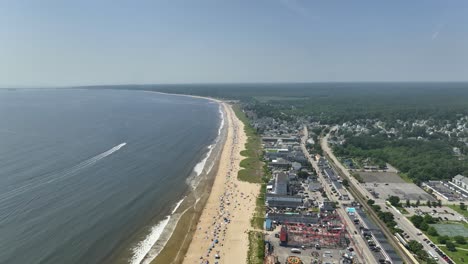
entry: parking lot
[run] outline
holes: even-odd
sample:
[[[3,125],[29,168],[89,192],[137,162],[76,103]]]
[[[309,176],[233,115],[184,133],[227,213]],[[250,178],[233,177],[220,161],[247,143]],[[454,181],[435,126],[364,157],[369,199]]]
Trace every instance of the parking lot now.
[[[378,183],[406,183],[397,173],[393,172],[359,172],[359,174],[366,183],[371,183],[369,182]]]
[[[363,183],[364,188],[368,190],[372,195],[374,199],[380,199],[387,200],[391,196],[397,196],[403,201],[409,200],[413,202],[419,200],[422,202],[428,201],[436,201],[436,199],[416,185],[411,183]]]
[[[463,217],[458,213],[452,209],[446,206],[438,207],[418,206],[420,207],[410,207],[404,208],[410,213],[406,216],[409,217],[415,214],[419,215],[428,214],[432,216],[432,217],[439,218],[439,217],[444,221],[460,221]]]

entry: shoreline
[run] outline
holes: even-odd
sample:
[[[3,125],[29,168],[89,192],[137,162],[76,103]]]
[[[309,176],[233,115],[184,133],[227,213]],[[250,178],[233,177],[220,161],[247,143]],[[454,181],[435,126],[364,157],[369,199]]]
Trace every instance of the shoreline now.
[[[246,148],[247,136],[244,131],[244,125],[236,116],[230,104],[214,98],[195,97],[216,101],[221,106],[225,115],[225,124],[222,143],[215,159],[215,164],[206,178],[185,200],[180,209],[184,210],[177,222],[170,237],[161,251],[152,261],[142,263],[200,263],[207,260],[211,263],[247,263],[249,243],[248,231],[252,230],[251,219],[256,207],[256,202],[260,189],[260,185],[241,181],[237,179],[240,163],[245,158],[239,153]],[[215,260],[215,255],[219,255],[220,259]]]
[[[223,106],[225,110],[227,119],[227,138],[220,159],[218,170],[208,199],[200,216],[189,247],[182,263],[221,263],[247,263],[249,243],[248,231],[252,230],[251,219],[256,207],[256,199],[260,190],[260,185],[238,180],[238,173],[241,168],[239,162],[245,158],[240,153],[244,150],[247,139],[244,129],[244,125],[236,116],[231,106],[223,102]]]
[[[146,228],[147,231],[138,235],[140,238],[129,245],[131,246],[120,249],[120,253],[116,252],[115,257],[109,257],[116,263],[121,263],[138,264],[143,263],[147,264],[152,263],[181,263],[183,256],[182,252],[186,251],[191,240],[192,229],[195,230],[195,226],[209,196],[218,168],[221,154],[225,146],[227,134],[227,116],[224,102],[217,99],[186,95],[165,93],[149,91],[140,91],[173,96],[184,96],[207,100],[212,103],[216,103],[218,107],[220,122],[217,130],[218,134],[214,140],[206,146],[206,151],[200,157],[185,180],[186,190],[179,200],[172,203],[168,213]],[[185,246],[180,246],[180,237],[184,240]],[[176,252],[172,249],[181,247]],[[179,261],[175,262],[172,261],[179,259]],[[172,243],[177,240],[176,244]]]
[[[162,232],[139,263],[149,264],[166,263],[206,263],[201,261],[207,260],[211,263],[247,263],[249,240],[248,231],[253,230],[251,222],[256,206],[256,200],[260,191],[260,184],[250,183],[238,180],[238,173],[241,168],[239,162],[245,158],[240,153],[244,150],[247,139],[244,129],[244,124],[237,117],[231,105],[225,101],[213,98],[193,95],[177,94],[143,90],[143,92],[156,93],[174,96],[183,96],[207,100],[218,104],[223,117],[219,129],[218,137],[214,143],[213,152],[209,158],[212,162],[210,167],[207,161],[201,175],[187,178],[187,183],[189,190],[182,202],[177,204],[169,215],[159,221],[158,225],[164,221],[168,221],[164,226]],[[208,238],[210,232],[214,232],[214,237]],[[218,221],[228,218],[229,222]],[[194,187],[193,179],[198,181]],[[215,255],[219,255],[220,259],[215,259]],[[214,244],[215,238],[219,243]],[[218,220],[217,224],[212,220]],[[224,244],[225,239],[228,243]]]
[[[201,215],[212,189],[220,164],[221,154],[225,148],[227,136],[227,129],[229,122],[226,117],[225,103],[215,99],[209,99],[219,104],[221,113],[223,114],[223,119],[220,125],[219,135],[214,147],[212,155],[212,163],[211,168],[203,168],[209,170],[204,175],[200,175],[198,185],[187,194],[183,202],[178,208],[179,216],[172,229],[165,244],[157,256],[153,260],[146,259],[141,263],[182,263],[185,253],[188,249],[196,229],[196,225]],[[187,184],[191,187],[191,182]]]

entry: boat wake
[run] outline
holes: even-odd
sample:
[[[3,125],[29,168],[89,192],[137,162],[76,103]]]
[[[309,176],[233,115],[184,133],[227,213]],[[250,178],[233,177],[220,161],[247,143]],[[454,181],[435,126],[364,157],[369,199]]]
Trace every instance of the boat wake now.
[[[79,171],[83,169],[87,168],[93,165],[104,158],[109,156],[119,150],[127,144],[124,142],[104,152],[82,162],[70,168],[42,177],[34,179],[21,186],[4,193],[0,194],[0,202],[7,200],[40,187],[48,184],[69,178],[75,175]]]

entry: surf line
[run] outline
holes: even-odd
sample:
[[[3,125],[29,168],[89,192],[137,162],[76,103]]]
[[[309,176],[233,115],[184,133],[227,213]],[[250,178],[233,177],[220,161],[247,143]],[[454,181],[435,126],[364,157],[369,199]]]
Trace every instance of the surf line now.
[[[93,165],[104,158],[109,156],[119,150],[128,143],[124,142],[119,144],[104,152],[93,157],[83,161],[76,165],[69,168],[49,175],[36,180],[32,180],[25,184],[0,195],[0,202],[7,200],[32,190],[51,183],[69,178],[75,175],[79,171],[83,169],[87,168]]]

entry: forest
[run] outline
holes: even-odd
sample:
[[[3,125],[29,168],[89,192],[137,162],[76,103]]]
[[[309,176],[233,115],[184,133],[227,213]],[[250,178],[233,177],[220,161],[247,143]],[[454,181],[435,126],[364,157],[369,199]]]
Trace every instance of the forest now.
[[[391,139],[381,136],[373,136],[364,135],[351,137],[341,146],[335,146],[334,151],[336,155],[347,157],[358,157],[365,158],[370,157],[377,161],[387,162],[398,168],[401,172],[406,174],[417,183],[428,180],[445,179],[449,179],[458,174],[468,175],[468,162],[465,160],[460,160],[453,155],[451,148],[446,142],[437,140],[426,141],[411,139]]]
[[[468,83],[378,83],[367,82],[363,83],[312,83],[208,84],[134,85],[79,87],[89,89],[115,89],[157,91],[161,92],[205,96],[234,101],[244,109],[254,112],[258,118],[267,117],[288,121],[320,122],[320,124],[339,125],[345,122],[366,119],[376,119],[398,129],[402,126],[397,120],[403,121],[426,120],[430,123],[441,124],[452,124],[462,116],[468,116]],[[365,158],[370,157],[380,162],[388,162],[417,182],[433,179],[448,179],[458,174],[468,175],[468,162],[453,156],[452,147],[460,147],[465,153],[467,144],[437,133],[428,136],[424,129],[403,130],[403,139],[389,138],[380,135],[346,135],[346,144],[335,149],[338,156],[360,157]],[[407,139],[419,136],[425,137],[425,140]]]

